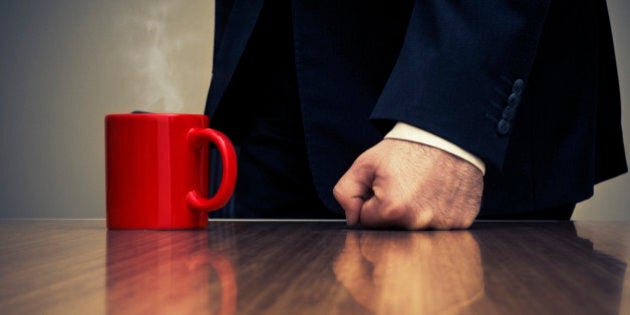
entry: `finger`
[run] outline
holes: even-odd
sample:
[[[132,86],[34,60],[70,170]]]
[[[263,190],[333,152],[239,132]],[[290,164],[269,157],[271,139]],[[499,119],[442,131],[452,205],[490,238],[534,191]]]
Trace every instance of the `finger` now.
[[[365,201],[370,199],[372,195],[372,184],[373,172],[365,168],[359,168],[353,165],[341,178],[333,189],[333,193],[336,199],[345,211],[347,223],[349,225],[354,225],[358,223],[361,209]]]
[[[380,211],[383,203],[380,197],[375,194],[373,197],[366,201],[365,201],[360,210],[360,224],[365,227],[372,228],[385,228],[390,226],[390,222],[384,222],[382,214]]]
[[[388,193],[377,194],[372,198],[364,203],[360,213],[360,225],[372,228],[398,228],[410,230],[422,230],[431,228],[434,216],[432,211],[425,209],[417,209],[413,208],[407,203],[395,199],[394,194]]]

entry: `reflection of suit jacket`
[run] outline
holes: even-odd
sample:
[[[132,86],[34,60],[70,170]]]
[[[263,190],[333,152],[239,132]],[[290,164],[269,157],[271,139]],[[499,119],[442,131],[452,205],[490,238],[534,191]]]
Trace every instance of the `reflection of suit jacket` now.
[[[394,121],[403,121],[445,138],[483,159],[487,166],[482,214],[549,208],[586,199],[592,194],[594,184],[627,171],[620,125],[620,103],[615,61],[605,0],[460,1],[421,0],[397,6],[376,2],[306,0],[292,2],[295,59],[308,155],[315,184],[321,197],[329,207],[339,209],[331,194],[332,187],[359,154],[379,141]],[[254,28],[263,2],[255,0],[217,0],[214,70],[205,114],[212,116],[221,104],[223,95]]]

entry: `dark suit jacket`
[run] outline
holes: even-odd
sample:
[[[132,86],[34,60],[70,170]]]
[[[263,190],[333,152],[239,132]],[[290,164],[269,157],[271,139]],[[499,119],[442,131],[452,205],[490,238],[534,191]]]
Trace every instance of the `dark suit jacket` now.
[[[607,8],[604,0],[458,1],[426,0],[385,2],[379,1],[295,0],[292,4],[295,61],[306,143],[314,181],[319,194],[328,207],[341,211],[331,193],[333,186],[360,153],[378,142],[395,121],[402,121],[443,137],[481,158],[488,164],[481,215],[539,210],[577,202],[592,196],[594,184],[627,171],[621,129],[619,90]],[[213,116],[234,73],[262,7],[262,0],[217,0],[213,76],[205,114]]]

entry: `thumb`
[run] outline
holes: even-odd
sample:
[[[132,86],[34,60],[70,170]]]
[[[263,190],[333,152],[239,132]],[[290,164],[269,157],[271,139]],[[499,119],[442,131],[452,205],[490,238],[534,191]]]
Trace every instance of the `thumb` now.
[[[333,189],[333,193],[336,199],[345,211],[347,224],[350,225],[356,225],[360,220],[360,214],[363,204],[373,196],[372,185],[374,174],[373,168],[365,166],[357,166],[355,162],[350,168],[341,178]]]

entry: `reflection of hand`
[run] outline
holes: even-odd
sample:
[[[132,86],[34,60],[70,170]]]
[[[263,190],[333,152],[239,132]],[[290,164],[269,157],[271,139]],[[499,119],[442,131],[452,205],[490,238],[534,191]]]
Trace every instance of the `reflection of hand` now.
[[[369,227],[400,227],[408,229],[455,229],[468,228],[472,223],[479,212],[483,187],[483,176],[480,170],[472,164],[449,153],[423,144],[401,140],[385,139],[361,155],[339,181],[334,190],[334,195],[345,211],[348,225],[359,224]]]
[[[478,244],[468,231],[403,234],[364,233],[351,231],[347,234],[344,248],[333,264],[333,270],[338,280],[343,284],[358,303],[375,313],[394,314],[429,314],[455,311],[460,307],[468,304],[483,294],[483,275]]]

